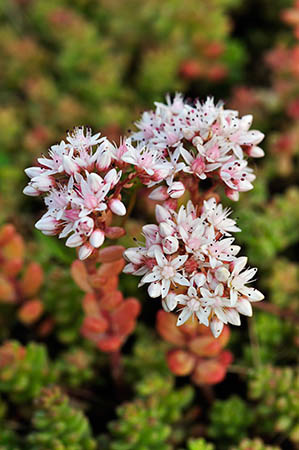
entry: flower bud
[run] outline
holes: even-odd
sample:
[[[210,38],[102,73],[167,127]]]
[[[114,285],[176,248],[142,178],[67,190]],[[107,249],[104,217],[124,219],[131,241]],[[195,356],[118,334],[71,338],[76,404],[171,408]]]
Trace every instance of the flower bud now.
[[[23,189],[23,193],[26,195],[31,196],[38,196],[40,195],[40,191],[35,187],[32,186],[32,185],[28,185]]]
[[[151,298],[156,298],[160,296],[161,294],[161,285],[157,282],[152,282],[154,283],[150,283],[148,287],[148,293]]]
[[[179,245],[178,239],[173,236],[168,236],[162,240],[162,244],[164,252],[167,254],[171,254],[175,253],[178,249]]]
[[[118,199],[111,199],[108,204],[111,211],[115,214],[120,216],[124,216],[126,213],[126,209],[123,203]]]
[[[231,200],[234,201],[238,201],[239,199],[239,192],[237,190],[229,189],[231,188],[226,188],[225,191],[226,196]]]
[[[105,234],[102,230],[98,229],[97,229],[93,231],[89,239],[90,244],[94,247],[97,248],[99,248],[103,243],[105,239]]]
[[[224,325],[219,319],[214,316],[210,321],[210,327],[211,331],[215,338],[218,338],[220,335],[223,329]]]
[[[88,258],[90,256],[94,249],[90,244],[85,244],[81,247],[80,248],[78,254],[80,260],[84,260]]]
[[[165,186],[160,186],[152,191],[149,195],[148,198],[152,200],[158,201],[162,201],[166,200],[169,196],[167,192],[167,187]]]
[[[182,182],[175,182],[167,189],[167,193],[168,193],[170,197],[175,199],[180,197],[184,194],[185,190],[185,188]]]
[[[83,244],[84,240],[84,239],[80,234],[76,233],[74,233],[68,238],[65,244],[67,247],[74,248],[79,246]]]
[[[37,177],[41,175],[44,171],[45,170],[40,167],[30,167],[26,169],[25,168],[25,172],[28,177],[31,178]]]
[[[195,136],[192,141],[192,143],[195,147],[200,146],[203,144],[203,139],[199,136]]]
[[[259,158],[263,157],[265,155],[264,150],[257,146],[250,146],[246,151],[246,152],[250,157]]]
[[[37,223],[36,221],[35,228],[43,232],[49,232],[55,234],[57,234],[57,228],[59,224],[59,222],[54,218],[50,216],[43,216]]]
[[[164,307],[163,305],[164,310],[168,312],[173,311],[176,307],[178,302],[177,300],[177,296],[175,293],[171,292],[170,292],[163,301],[164,303]]]
[[[96,193],[97,192],[102,188],[104,183],[102,177],[101,177],[97,174],[93,172],[93,173],[88,174],[87,181],[89,186],[92,190],[92,191]]]

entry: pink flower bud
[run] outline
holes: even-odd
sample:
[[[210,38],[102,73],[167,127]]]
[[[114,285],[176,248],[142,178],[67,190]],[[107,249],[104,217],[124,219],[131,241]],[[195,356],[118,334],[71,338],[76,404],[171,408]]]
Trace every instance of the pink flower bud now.
[[[50,216],[43,216],[37,223],[36,221],[35,227],[39,230],[43,232],[50,232],[54,234],[56,234],[59,223],[56,219]]]
[[[103,244],[105,237],[105,235],[103,231],[99,229],[97,229],[93,231],[89,239],[90,244],[94,247],[97,248],[98,248]]]
[[[120,216],[124,216],[126,213],[126,209],[123,203],[118,199],[111,199],[108,204],[111,211],[115,214]]]
[[[160,186],[152,191],[149,195],[148,198],[152,200],[158,201],[162,201],[166,200],[169,196],[167,192],[167,187],[165,186]]]
[[[175,182],[167,189],[167,193],[168,193],[170,197],[175,199],[180,197],[184,194],[185,190],[185,188],[182,182]]]
[[[37,189],[42,192],[47,192],[55,183],[54,179],[51,177],[47,175],[39,175],[41,176],[34,177],[31,181],[33,186]]]
[[[171,254],[175,253],[178,249],[179,245],[178,239],[173,236],[169,236],[165,238],[162,241],[163,251],[164,249],[165,254]]]
[[[125,229],[121,227],[116,226],[114,227],[107,227],[105,231],[105,236],[110,239],[117,239],[125,235],[126,233]]]
[[[250,157],[259,158],[263,157],[265,155],[264,150],[257,146],[250,146],[246,151],[246,152]]]

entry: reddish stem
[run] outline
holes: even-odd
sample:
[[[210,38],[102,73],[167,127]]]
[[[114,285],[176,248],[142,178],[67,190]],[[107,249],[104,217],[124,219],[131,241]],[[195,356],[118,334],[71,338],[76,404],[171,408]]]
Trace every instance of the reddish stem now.
[[[265,311],[280,317],[288,319],[296,324],[299,324],[299,316],[293,311],[289,309],[282,309],[278,306],[274,304],[266,302],[255,302],[251,304],[258,309]]]
[[[109,355],[111,373],[116,385],[119,387],[123,384],[123,366],[122,361],[121,354],[120,350],[116,350],[118,351],[112,352]]]

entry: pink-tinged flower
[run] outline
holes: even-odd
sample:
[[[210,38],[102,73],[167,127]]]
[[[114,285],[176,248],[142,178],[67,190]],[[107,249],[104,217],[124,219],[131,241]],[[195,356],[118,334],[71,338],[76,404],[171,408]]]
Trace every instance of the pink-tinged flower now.
[[[182,182],[186,185],[194,181],[194,177],[204,180],[208,177],[220,186],[220,180],[228,197],[236,201],[239,197],[239,192],[250,190],[255,176],[251,169],[247,167],[247,157],[262,157],[264,153],[258,145],[264,137],[263,133],[256,130],[250,130],[252,119],[251,115],[238,118],[238,111],[224,109],[222,102],[215,104],[213,99],[209,98],[203,103],[197,101],[192,104],[184,100],[181,94],[176,94],[173,100],[167,97],[166,104],[156,103],[155,111],[145,112],[140,121],[136,123],[138,131],[131,136],[133,145],[122,159],[138,167],[140,179],[146,185],[151,187],[158,183],[165,189],[165,181],[169,187],[175,182]],[[166,195],[170,190],[160,189],[154,191],[151,198],[158,200],[166,200]],[[153,174],[155,161],[157,173]]]
[[[223,238],[225,239],[218,240],[208,244],[202,251],[208,256],[211,267],[214,268],[223,263],[224,262],[229,262],[234,260],[236,255],[240,251],[240,247],[232,244],[234,242],[234,238]]]
[[[29,168],[25,170],[30,180],[23,193],[34,197],[43,194],[47,211],[35,226],[47,235],[56,235],[60,238],[67,238],[66,245],[70,247],[79,247],[79,258],[84,259],[103,244],[107,231],[107,236],[112,237],[110,222],[113,214],[122,215],[126,214],[126,207],[121,201],[121,191],[126,183],[121,182],[122,172],[115,156],[116,148],[105,138],[100,138],[100,132],[92,137],[91,130],[80,127],[73,130],[67,137],[67,144],[63,140],[57,145],[52,146],[47,157],[38,158],[39,166]],[[121,167],[124,168],[124,162],[120,161]],[[109,214],[103,212],[110,208]],[[94,146],[98,147],[94,152]]]
[[[236,160],[224,164],[220,171],[220,176],[226,185],[233,190],[236,190],[240,192],[244,192],[253,189],[252,181],[256,178],[251,169],[247,167],[247,161],[243,160],[242,161]]]

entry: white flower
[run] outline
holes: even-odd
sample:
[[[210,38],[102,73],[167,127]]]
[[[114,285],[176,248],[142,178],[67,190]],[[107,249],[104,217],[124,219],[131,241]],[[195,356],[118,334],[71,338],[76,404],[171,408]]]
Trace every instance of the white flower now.
[[[257,271],[257,268],[248,269],[242,272],[247,263],[247,257],[239,257],[234,263],[234,267],[232,272],[227,282],[228,286],[230,289],[230,296],[232,307],[236,304],[238,298],[238,294],[247,297],[250,302],[260,301],[263,300],[264,296],[261,292],[256,289],[251,287],[245,286],[255,275]]]
[[[177,325],[179,326],[186,322],[189,318],[195,314],[200,323],[206,325],[204,326],[209,326],[209,318],[208,320],[209,312],[209,308],[202,304],[198,295],[197,288],[190,286],[186,295],[181,294],[177,296],[177,303],[181,305],[186,305],[182,309],[178,317],[177,321]]]
[[[188,258],[188,255],[182,255],[178,256],[172,260],[168,260],[161,251],[157,250],[154,252],[157,264],[153,267],[152,271],[142,277],[140,284],[141,285],[145,283],[160,282],[161,286],[161,292],[162,298],[166,297],[169,291],[171,284],[177,285],[176,283],[183,286],[188,286],[189,284],[188,280],[177,270],[181,268]]]

